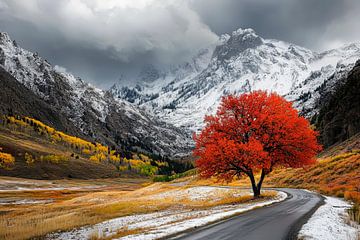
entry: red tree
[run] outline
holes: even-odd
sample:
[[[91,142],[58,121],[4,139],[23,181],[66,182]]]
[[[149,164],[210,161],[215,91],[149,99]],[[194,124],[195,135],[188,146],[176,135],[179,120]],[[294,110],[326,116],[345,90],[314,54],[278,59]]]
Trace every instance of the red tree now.
[[[199,135],[193,134],[196,144],[194,155],[199,158],[195,161],[201,177],[210,177],[214,176],[220,179],[230,181],[235,176],[247,175],[251,181],[254,197],[258,197],[264,177],[276,166],[299,167],[315,162],[315,156],[321,149],[316,140],[317,133],[311,129],[308,121],[304,118],[299,116],[297,110],[292,108],[292,104],[277,94],[263,91],[257,91],[238,96],[230,95],[223,98],[215,116],[205,116],[205,127]],[[261,171],[260,180],[256,183],[254,174]]]

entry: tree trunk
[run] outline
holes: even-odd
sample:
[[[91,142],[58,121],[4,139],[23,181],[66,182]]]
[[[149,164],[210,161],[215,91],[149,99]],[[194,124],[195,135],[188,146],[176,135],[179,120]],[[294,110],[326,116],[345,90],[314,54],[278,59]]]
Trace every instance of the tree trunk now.
[[[251,171],[248,175],[251,181],[253,193],[254,198],[258,198],[260,196],[260,192],[257,186],[254,176],[252,172]]]
[[[258,189],[260,195],[260,190],[265,176],[266,174],[266,172],[263,168],[261,174],[260,179],[257,185],[257,189]]]
[[[253,192],[254,198],[258,198],[259,197],[261,192],[261,188],[264,178],[266,174],[265,170],[263,168],[261,174],[261,175],[258,183],[256,184],[255,178],[252,172],[248,173],[248,175],[251,181]]]

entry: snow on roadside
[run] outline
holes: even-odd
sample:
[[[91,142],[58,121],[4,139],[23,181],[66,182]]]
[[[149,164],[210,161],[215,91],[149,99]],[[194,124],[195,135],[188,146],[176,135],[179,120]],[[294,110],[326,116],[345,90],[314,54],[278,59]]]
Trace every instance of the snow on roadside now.
[[[227,217],[247,211],[258,207],[262,207],[277,202],[283,201],[287,196],[287,194],[283,192],[279,192],[276,198],[270,200],[253,203],[235,205],[235,206],[220,207],[216,207],[212,209],[204,211],[206,213],[204,215],[198,214],[202,211],[192,211],[191,213],[199,217],[188,219],[184,221],[174,221],[167,224],[159,224],[153,228],[149,231],[139,234],[126,236],[118,239],[125,240],[150,240],[154,239],[163,238],[169,235],[175,234],[196,227],[200,227],[213,222],[218,221]]]
[[[264,200],[256,202],[233,205],[227,205],[219,206],[204,210],[195,210],[185,209],[169,210],[152,213],[135,215],[116,218],[93,225],[84,227],[67,232],[54,233],[50,234],[45,238],[50,239],[89,239],[94,236],[107,237],[114,235],[120,230],[134,230],[138,229],[140,233],[136,233],[120,238],[121,239],[140,239],[144,240],[149,239],[155,239],[163,237],[196,227],[202,226],[227,217],[259,207],[265,206],[277,202],[283,201],[287,196],[287,194],[283,192],[278,192],[277,196],[273,199],[269,200]]]
[[[331,197],[326,197],[325,205],[321,206],[303,226],[298,235],[299,239],[310,240],[355,240],[360,232],[360,226],[353,223],[352,226],[346,223],[346,219],[348,215],[346,211],[351,205],[347,202],[343,200],[337,198]]]

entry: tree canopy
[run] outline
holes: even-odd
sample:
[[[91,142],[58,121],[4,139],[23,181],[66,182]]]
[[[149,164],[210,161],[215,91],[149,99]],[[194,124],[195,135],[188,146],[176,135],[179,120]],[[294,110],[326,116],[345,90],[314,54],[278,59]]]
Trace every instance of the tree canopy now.
[[[255,197],[259,196],[262,183],[265,176],[276,166],[295,167],[301,167],[315,162],[315,155],[321,150],[321,146],[317,143],[317,133],[310,126],[309,122],[298,114],[297,110],[292,107],[292,103],[275,93],[269,93],[265,91],[255,91],[250,93],[246,93],[239,96],[231,95],[223,97],[216,115],[205,117],[205,128],[198,134],[194,134],[194,139],[196,143],[194,154],[197,158],[196,164],[202,177],[215,177],[229,181],[235,176],[239,177],[244,174],[250,178]],[[256,184],[254,174],[261,171],[260,181]]]

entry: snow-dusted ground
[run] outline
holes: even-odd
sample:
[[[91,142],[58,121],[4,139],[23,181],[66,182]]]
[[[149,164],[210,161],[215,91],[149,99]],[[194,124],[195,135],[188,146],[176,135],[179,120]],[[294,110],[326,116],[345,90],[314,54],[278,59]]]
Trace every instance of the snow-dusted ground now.
[[[8,192],[29,191],[49,191],[70,190],[95,189],[104,187],[107,185],[96,185],[72,186],[64,184],[57,184],[50,181],[46,181],[40,180],[41,181],[33,180],[24,180],[22,179],[16,180],[0,179],[0,192]]]
[[[8,198],[0,198],[0,205],[20,205],[37,204],[45,204],[53,202],[53,200],[52,199],[42,200],[26,199]]]
[[[299,239],[312,240],[356,240],[360,233],[360,226],[354,223],[350,225],[346,223],[347,221],[348,215],[346,211],[351,205],[347,202],[343,200],[337,198],[331,197],[326,197],[325,204],[318,209],[309,220],[301,229],[298,235]]]
[[[278,192],[278,194],[273,200],[265,200],[256,202],[233,205],[225,205],[203,210],[177,209],[157,212],[153,213],[121,217],[110,220],[91,226],[84,227],[67,232],[58,233],[54,233],[47,236],[47,239],[89,239],[94,236],[107,237],[114,235],[119,231],[124,230],[134,230],[138,229],[141,233],[129,235],[119,239],[140,239],[144,240],[149,239],[156,239],[184,231],[188,229],[205,225],[242,212],[250,210],[257,207],[261,207],[267,205],[284,200],[288,196],[282,192]],[[190,196],[195,199],[201,199],[201,196],[204,196],[204,192],[209,193],[210,190],[215,191],[220,190],[215,187],[195,187],[193,192],[189,193]]]
[[[192,201],[202,201],[200,200],[216,201],[222,198],[226,194],[233,195],[231,196],[238,197],[248,195],[252,195],[252,191],[249,189],[241,189],[241,192],[237,189],[231,188],[216,187],[208,186],[199,186],[195,187],[180,189],[176,189],[167,191],[157,194],[151,196],[150,199],[176,198],[177,200],[188,199]]]

